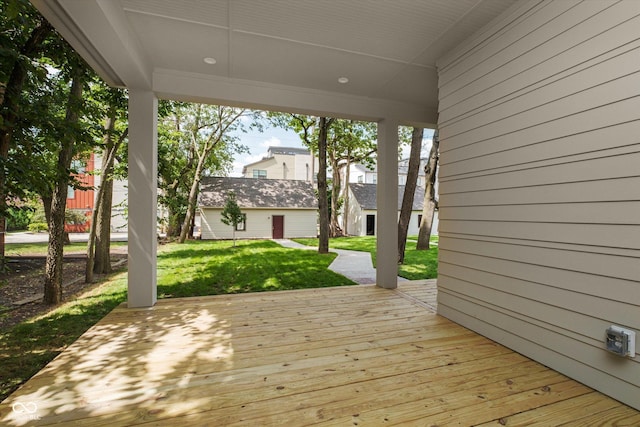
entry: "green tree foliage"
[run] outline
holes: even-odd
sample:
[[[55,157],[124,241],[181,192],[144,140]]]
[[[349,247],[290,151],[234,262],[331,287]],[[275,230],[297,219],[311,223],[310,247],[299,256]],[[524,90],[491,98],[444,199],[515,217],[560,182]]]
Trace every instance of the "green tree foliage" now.
[[[78,186],[73,177],[72,159],[88,152],[100,127],[89,102],[91,88],[89,84],[95,79],[87,66],[79,57],[26,0],[0,0],[1,47],[0,82],[2,89],[0,120],[0,232],[3,227],[7,204],[20,203],[37,194],[43,199],[50,235],[45,275],[45,301],[54,305],[61,300],[62,262],[67,189],[69,185]]]
[[[172,102],[161,103],[159,112],[160,116],[158,137],[159,143],[159,161],[158,165],[159,185],[162,191],[159,201],[168,211],[169,221],[167,234],[174,237],[179,235],[179,240],[184,241],[191,230],[195,213],[200,181],[203,176],[226,175],[231,168],[235,153],[247,152],[248,148],[240,143],[238,133],[246,131],[250,126],[261,130],[259,113],[230,107]]]
[[[245,216],[242,212],[237,202],[236,196],[234,192],[230,190],[227,194],[225,205],[221,214],[221,221],[226,225],[232,226],[233,245],[235,248],[236,242],[235,232],[238,225],[239,224],[245,221]]]
[[[343,172],[348,170],[348,166],[352,163],[360,163],[373,167],[375,163],[377,128],[376,123],[341,119],[327,119],[325,123],[324,133],[326,137],[326,169],[332,174],[332,179],[326,181],[331,188],[327,192],[330,198],[330,206],[327,210],[329,229],[329,234],[334,237],[344,234],[337,219],[341,211],[342,187],[344,181]],[[284,128],[293,129],[300,137],[302,142],[315,155],[320,157],[320,137],[321,133],[320,118],[282,113],[269,113],[269,119],[273,125]],[[318,182],[318,194],[322,191]]]

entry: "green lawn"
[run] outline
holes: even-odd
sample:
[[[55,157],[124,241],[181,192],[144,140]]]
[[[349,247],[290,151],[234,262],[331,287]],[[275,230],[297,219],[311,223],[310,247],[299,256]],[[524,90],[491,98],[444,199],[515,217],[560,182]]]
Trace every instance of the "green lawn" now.
[[[415,248],[415,242],[410,235],[405,250],[405,260],[404,264],[399,266],[399,275],[410,280],[416,280],[437,278],[438,254],[438,246],[434,245],[427,251],[417,251]],[[361,237],[347,237],[331,238],[329,244],[330,248],[353,250],[367,252],[371,253],[374,266],[376,265],[376,236],[363,236]],[[318,239],[292,239],[299,243],[310,246],[318,246]],[[432,236],[430,241],[437,242],[437,236]]]
[[[272,241],[239,241],[236,248],[232,248],[232,242],[191,241],[182,245],[170,244],[160,247],[158,253],[158,293],[161,298],[307,288],[344,285],[354,285],[355,283],[327,269],[336,254],[321,255],[313,251],[283,248]],[[22,323],[7,330],[0,330],[0,401],[4,400],[16,387],[32,376],[89,328],[126,299],[126,273],[120,271],[92,290],[54,309],[49,313]],[[33,254],[34,250],[46,250],[46,243],[23,249]]]
[[[160,248],[158,256],[158,293],[160,298],[171,297],[179,297],[233,293],[296,289],[349,285],[356,284],[350,280],[327,269],[336,255],[332,254],[321,255],[313,251],[284,248],[272,241],[242,241],[237,241],[235,249],[230,241],[189,241],[182,245],[173,244]]]

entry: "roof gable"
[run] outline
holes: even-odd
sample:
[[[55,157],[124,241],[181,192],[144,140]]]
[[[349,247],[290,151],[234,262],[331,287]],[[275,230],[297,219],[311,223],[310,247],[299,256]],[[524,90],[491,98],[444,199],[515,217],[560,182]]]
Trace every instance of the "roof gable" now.
[[[201,180],[201,192],[199,206],[207,208],[224,208],[228,191],[234,191],[240,208],[284,208],[317,209],[317,200],[312,183],[306,181],[292,180],[264,179],[220,177],[208,177]]]
[[[362,209],[369,210],[376,210],[377,208],[376,196],[377,192],[377,184],[351,183],[350,182],[349,187],[354,197]],[[417,186],[414,195],[412,210],[422,210],[424,202],[424,197],[425,191],[424,187]],[[401,209],[405,186],[398,186],[398,210]]]

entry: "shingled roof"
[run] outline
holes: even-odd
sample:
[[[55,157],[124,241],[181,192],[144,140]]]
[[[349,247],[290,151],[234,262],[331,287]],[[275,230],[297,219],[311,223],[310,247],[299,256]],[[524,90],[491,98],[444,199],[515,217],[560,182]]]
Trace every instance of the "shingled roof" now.
[[[377,184],[351,183],[349,185],[351,191],[361,208],[367,210],[377,210],[376,199]],[[424,202],[424,198],[425,188],[417,186],[414,195],[412,210],[422,210]],[[400,210],[404,193],[404,186],[398,186],[398,210]]]
[[[199,206],[209,208],[224,208],[228,191],[234,191],[240,208],[284,208],[317,209],[318,204],[313,185],[307,181],[221,177],[208,177],[201,180],[201,190]]]

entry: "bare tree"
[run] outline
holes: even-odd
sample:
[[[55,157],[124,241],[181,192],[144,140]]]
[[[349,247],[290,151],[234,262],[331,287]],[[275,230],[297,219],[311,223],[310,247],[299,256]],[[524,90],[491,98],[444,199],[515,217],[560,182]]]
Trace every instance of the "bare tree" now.
[[[436,211],[438,207],[435,195],[435,186],[437,174],[437,170],[439,155],[439,144],[438,131],[436,130],[433,136],[433,141],[429,156],[428,162],[425,166],[425,197],[422,216],[416,250],[428,250],[433,221]]]
[[[413,127],[410,155],[406,181],[398,224],[398,252],[399,256],[398,263],[402,264],[404,261],[406,242],[409,224],[411,216],[417,180],[419,173],[420,157],[423,135],[423,129]]]

